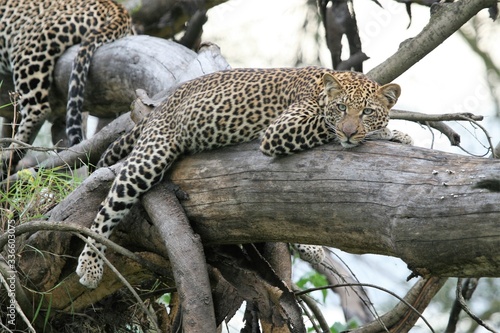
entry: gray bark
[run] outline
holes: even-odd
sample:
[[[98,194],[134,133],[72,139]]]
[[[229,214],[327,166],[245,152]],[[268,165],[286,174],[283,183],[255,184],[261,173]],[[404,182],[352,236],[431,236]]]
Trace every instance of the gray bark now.
[[[155,225],[164,241],[172,267],[180,300],[183,308],[182,324],[184,332],[216,332],[216,323],[211,288],[203,247],[199,236],[193,233],[188,220],[174,192],[170,186],[163,186],[159,185],[147,193],[143,199],[146,211]]]
[[[167,177],[189,195],[190,199],[181,203],[195,230],[206,244],[216,244],[260,242],[287,242],[331,246],[353,253],[377,253],[401,258],[416,272],[423,275],[475,277],[488,276],[500,276],[500,256],[497,250],[500,245],[500,236],[495,232],[500,216],[498,205],[500,194],[473,188],[479,179],[496,177],[500,172],[500,161],[470,157],[413,147],[407,147],[385,142],[368,142],[362,146],[347,151],[334,143],[284,158],[270,158],[260,153],[256,142],[188,156],[175,163]],[[91,187],[92,182],[103,182],[104,175],[110,183],[115,173],[96,172],[86,182],[86,187],[92,189],[89,193],[74,194],[79,199],[71,204],[73,217],[67,215],[66,220],[78,220],[89,227],[94,217],[85,196],[103,199],[109,186]],[[64,201],[61,206],[64,212]]]
[[[405,261],[413,271],[425,276],[500,276],[500,256],[496,250],[500,244],[500,236],[495,232],[500,216],[498,205],[499,194],[472,188],[476,181],[498,175],[500,171],[500,161],[462,156],[419,148],[411,148],[383,142],[371,142],[349,151],[332,144],[288,157],[272,159],[261,154],[253,143],[190,156],[177,163],[168,177],[190,195],[190,200],[181,202],[194,228],[207,244],[261,242],[290,242],[331,246],[353,253],[375,253],[397,257]]]
[[[166,178],[171,180],[190,196],[190,200],[182,200],[181,204],[193,227],[205,245],[259,242],[282,242],[318,244],[335,247],[353,253],[375,253],[402,258],[416,274],[435,277],[458,276],[467,277],[500,276],[500,236],[495,233],[500,216],[498,202],[500,194],[474,188],[476,181],[498,175],[500,171],[500,160],[475,158],[383,142],[367,142],[362,146],[347,150],[333,143],[288,157],[270,158],[260,153],[255,142],[185,157],[175,164]],[[70,246],[70,238],[36,233],[30,239],[28,248],[43,249],[52,255],[41,260],[37,251],[24,251],[19,264],[23,272],[29,272],[31,267],[37,267],[36,276],[29,276],[30,281],[42,290],[53,289],[54,308],[63,309],[70,305],[73,309],[81,309],[120,288],[113,273],[107,270],[100,286],[96,290],[84,291],[78,284],[77,274],[71,274],[63,285],[58,283],[69,251],[77,247]],[[101,201],[106,195],[120,165],[94,172],[79,188],[53,210],[50,221],[78,222],[80,226],[90,226]],[[165,240],[144,218],[147,214],[137,205],[114,234],[113,240],[144,253],[144,257],[166,267]],[[148,270],[109,251],[107,256],[130,281],[142,281],[151,274]],[[68,294],[68,285],[71,290],[78,290],[81,295]],[[157,197],[155,202],[168,202],[167,198]],[[148,212],[156,209],[143,201]]]

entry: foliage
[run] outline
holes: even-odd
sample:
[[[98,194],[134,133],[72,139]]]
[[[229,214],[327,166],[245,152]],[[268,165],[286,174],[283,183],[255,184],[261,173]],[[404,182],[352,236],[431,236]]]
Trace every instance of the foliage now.
[[[352,319],[347,322],[348,323],[343,324],[338,322],[335,323],[331,326],[330,331],[332,333],[338,333],[348,331],[355,328],[359,327],[359,326],[358,322],[354,319]]]
[[[60,172],[60,168],[54,169],[40,169],[34,174],[28,170],[23,170],[17,173],[19,180],[6,189],[0,189],[0,213],[1,218],[0,222],[3,226],[9,220],[15,219],[23,222],[35,219],[42,219],[46,216],[44,214],[69,194],[81,183],[81,179],[70,174]]]
[[[322,287],[328,285],[328,282],[325,276],[315,271],[309,271],[300,278],[299,279],[296,283],[297,286],[301,289],[313,288]],[[327,294],[327,290],[325,289],[321,289],[323,299],[322,300],[323,304],[326,300]]]

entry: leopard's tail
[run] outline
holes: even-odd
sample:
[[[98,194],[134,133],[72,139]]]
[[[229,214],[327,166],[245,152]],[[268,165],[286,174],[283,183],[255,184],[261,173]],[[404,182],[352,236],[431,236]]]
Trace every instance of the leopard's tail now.
[[[89,31],[88,35],[84,36],[80,45],[78,53],[74,60],[69,82],[66,121],[66,131],[70,147],[83,141],[82,118],[83,104],[85,88],[90,65],[93,56],[96,50],[102,45],[126,36],[135,34],[130,17],[125,9],[120,4],[115,4],[114,12],[109,15],[111,19],[103,29]]]
[[[132,130],[124,134],[118,138],[105,150],[100,159],[96,167],[104,167],[113,165],[119,161],[127,156],[131,152],[135,145],[141,133],[145,123],[146,117],[138,123]]]

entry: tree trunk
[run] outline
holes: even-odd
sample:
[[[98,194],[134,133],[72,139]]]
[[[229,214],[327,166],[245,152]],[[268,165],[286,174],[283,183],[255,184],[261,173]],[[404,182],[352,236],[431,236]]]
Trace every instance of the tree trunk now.
[[[500,175],[500,161],[468,157],[420,148],[403,146],[382,142],[369,142],[360,147],[348,150],[332,144],[288,157],[272,159],[261,154],[254,143],[204,153],[185,158],[173,167],[170,179],[191,197],[182,204],[195,230],[206,244],[261,242],[288,242],[331,246],[353,253],[374,253],[398,257],[405,261],[413,271],[421,275],[452,276],[500,276],[500,256],[497,252],[500,242],[500,236],[496,231],[500,215],[498,207],[499,194],[472,188],[478,179]]]

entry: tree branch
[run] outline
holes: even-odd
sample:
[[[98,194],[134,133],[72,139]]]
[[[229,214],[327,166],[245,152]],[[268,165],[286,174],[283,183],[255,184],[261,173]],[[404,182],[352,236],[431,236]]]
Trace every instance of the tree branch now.
[[[398,332],[408,332],[414,325],[416,321],[422,317],[420,313],[424,310],[435,295],[439,291],[446,281],[446,278],[440,278],[434,277],[426,280],[424,279],[419,280],[410,290],[405,296],[403,300],[397,304],[394,308],[372,322],[356,329],[351,332],[356,333],[378,333],[385,332],[388,330]],[[410,309],[409,305],[413,306]],[[429,327],[432,332],[432,327]],[[428,326],[429,324],[425,321]]]
[[[455,113],[433,114],[429,114],[411,111],[395,109],[390,110],[390,118],[393,119],[404,120],[418,122],[427,122],[431,121],[435,122],[442,121],[468,121],[472,120],[477,121],[481,121],[485,118],[481,115],[477,115],[470,113]]]
[[[181,299],[183,331],[188,332],[216,332],[216,323],[211,290],[203,248],[199,236],[193,233],[188,220],[173,191],[173,186],[164,183],[155,187],[144,195],[142,200],[146,210],[162,237],[172,265],[178,292]]]
[[[366,323],[372,320],[376,314],[372,304],[366,292],[362,286],[354,286],[347,289],[332,289],[332,291],[338,295],[341,301],[341,306],[343,310],[346,321],[348,321],[353,318],[357,318],[362,324]],[[330,285],[334,285],[339,283],[359,283],[355,277],[341,264],[334,259],[329,251],[325,247],[325,257],[321,263],[312,265],[313,268],[326,277]]]
[[[424,57],[438,46],[481,10],[492,6],[496,4],[498,0],[463,0],[450,3],[434,4],[431,8],[431,17],[429,22],[417,36],[401,43],[398,51],[384,62],[366,74],[381,84],[389,83],[399,76]]]
[[[456,298],[452,306],[448,323],[444,333],[456,333],[456,326],[458,322],[460,313],[462,308],[459,298]],[[462,296],[465,300],[469,300],[474,292],[478,284],[479,279],[475,278],[467,278],[463,284],[465,286],[462,290]],[[457,288],[458,290],[458,283]]]
[[[480,115],[475,115],[471,113],[460,113],[434,114],[428,114],[402,110],[394,109],[390,111],[390,118],[393,119],[411,121],[426,125],[439,131],[447,137],[453,146],[459,146],[461,139],[459,134],[454,131],[451,127],[444,123],[444,121],[481,121],[484,117]]]
[[[485,328],[487,330],[494,333],[496,332],[495,330],[482,320],[473,313],[472,312],[468,306],[464,298],[462,291],[462,285],[463,279],[458,277],[457,281],[456,294],[456,299],[462,309],[475,321],[481,326]]]
[[[402,258],[417,274],[445,276],[500,276],[500,258],[487,249],[500,241],[492,229],[492,221],[500,220],[500,212],[497,208],[498,194],[472,189],[476,179],[494,178],[500,170],[500,161],[482,159],[381,142],[368,142],[361,146],[347,151],[333,143],[288,157],[270,159],[259,152],[256,143],[244,144],[190,156],[176,163],[168,177],[190,195],[190,200],[183,200],[182,204],[195,230],[208,244],[260,242],[274,241],[332,246],[353,253],[378,253]],[[454,249],[458,243],[463,250],[458,255]]]

